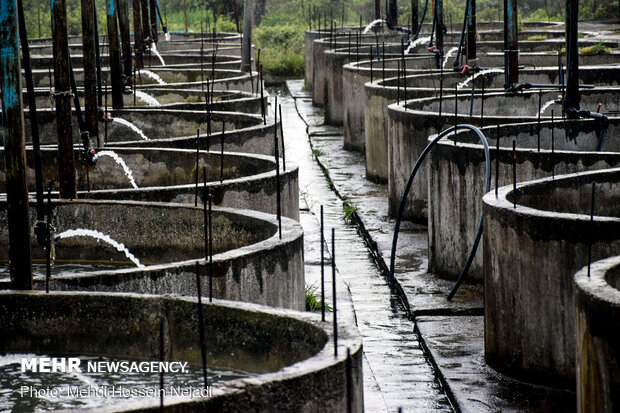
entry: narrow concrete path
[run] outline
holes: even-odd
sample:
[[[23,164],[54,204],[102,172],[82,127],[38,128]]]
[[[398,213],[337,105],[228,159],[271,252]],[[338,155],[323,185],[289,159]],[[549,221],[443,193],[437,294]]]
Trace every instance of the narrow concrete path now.
[[[275,91],[282,106],[286,157],[299,165],[301,218],[305,233],[306,284],[320,286],[320,250],[319,217],[320,205],[324,205],[326,236],[335,227],[336,241],[336,255],[339,320],[356,323],[364,341],[364,379],[365,407],[367,412],[397,412],[400,407],[405,412],[453,412],[449,402],[437,381],[434,370],[424,354],[414,330],[414,326],[398,296],[391,291],[355,226],[344,221],[343,202],[331,188],[323,172],[313,157],[306,128],[313,130],[323,122],[321,112],[311,106],[311,97],[301,90],[301,82],[288,82],[293,98],[285,91]],[[327,297],[331,302],[331,282],[326,282]],[[330,134],[331,128],[321,128],[321,133]],[[331,320],[332,314],[328,312],[327,319]],[[331,276],[329,267],[325,272]]]

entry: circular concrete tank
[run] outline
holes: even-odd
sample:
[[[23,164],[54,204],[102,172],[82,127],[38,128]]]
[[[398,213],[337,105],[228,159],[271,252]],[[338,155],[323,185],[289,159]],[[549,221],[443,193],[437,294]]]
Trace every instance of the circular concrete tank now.
[[[465,264],[477,230],[482,207],[485,173],[485,162],[484,149],[477,135],[469,131],[462,131],[455,142],[453,134],[441,140],[432,151],[428,161],[429,169],[428,240],[429,271],[448,278],[456,278]],[[491,184],[494,189],[496,172],[499,168],[499,186],[512,184],[513,162],[516,158],[517,183],[550,176],[591,170],[620,167],[620,143],[614,134],[607,133],[602,152],[596,151],[599,141],[600,124],[592,120],[576,120],[563,122],[540,122],[540,152],[538,148],[538,123],[521,123],[504,125],[500,127],[490,126],[481,129],[490,146],[492,175]],[[468,273],[468,279],[483,281],[482,251],[480,246]],[[496,149],[498,132],[500,139],[499,157]],[[620,120],[615,119],[613,128],[617,131]],[[516,145],[515,158],[512,152],[512,141]],[[429,142],[435,139],[434,135],[429,138]]]
[[[196,197],[201,206],[203,201],[203,167],[207,167],[207,189],[211,192],[213,205],[255,210],[271,214],[277,214],[277,204],[275,160],[272,156],[229,153],[212,152],[188,150],[153,148],[108,148],[98,151],[99,159],[95,165],[86,165],[79,150],[75,151],[78,199],[105,199],[184,203],[194,204]],[[299,196],[298,167],[289,161],[285,171],[281,164],[279,177],[282,215],[299,221]],[[57,153],[55,149],[43,148],[42,155],[43,182],[53,181],[52,190],[57,191],[58,174]],[[30,192],[35,192],[34,154],[30,149],[27,153],[27,178]],[[4,156],[0,154],[0,194],[6,191],[4,168]],[[198,189],[196,189],[196,171],[198,175]],[[196,169],[196,158],[198,154],[198,172]]]
[[[274,126],[274,117],[267,117],[265,122],[261,116],[236,112],[211,112],[211,135],[207,136],[208,128],[206,111],[187,111],[150,108],[148,109],[135,109],[113,110],[111,114],[114,121],[99,125],[101,146],[130,147],[163,147],[185,149],[197,147],[197,128],[201,128],[199,143],[201,149],[209,149],[213,151],[220,151],[223,138],[225,152],[241,152],[272,155],[275,153],[274,140],[274,128],[278,130],[278,136],[281,141],[279,127]],[[54,110],[43,110],[38,112],[39,127],[42,145],[51,144],[57,142]],[[74,142],[80,142],[79,129],[73,127]],[[93,144],[97,145],[96,139],[92,138]],[[26,118],[26,128],[30,127]],[[221,133],[225,123],[225,132]],[[105,133],[107,127],[107,141]]]
[[[194,295],[196,291],[196,262],[202,275],[203,291],[207,291],[209,269],[212,268],[213,297],[301,310],[305,308],[303,253],[303,230],[297,222],[282,217],[282,239],[278,235],[278,222],[275,216],[254,211],[220,208],[213,208],[213,263],[211,267],[205,257],[205,245],[208,235],[204,228],[205,217],[201,206],[123,201],[90,201],[53,201],[51,205],[56,237],[56,259],[63,262],[84,263],[121,264],[126,268],[98,270],[86,268],[74,273],[52,276],[49,289],[62,290],[129,292]],[[6,261],[8,257],[8,233],[6,201],[1,206],[0,259]],[[32,237],[34,259],[45,260],[43,249],[35,247],[36,240]],[[35,289],[45,289],[45,276],[36,276]],[[36,214],[31,202],[31,216],[33,227]],[[4,280],[2,288],[9,288],[8,280]],[[116,243],[104,240],[105,235]]]
[[[361,339],[354,329],[340,325],[338,331],[339,357],[334,357],[331,327],[312,314],[272,309],[254,305],[218,301],[206,304],[204,299],[201,308],[204,315],[207,365],[252,373],[250,378],[212,384],[210,395],[179,398],[166,395],[161,410],[159,396],[116,399],[105,405],[100,403],[111,400],[95,401],[87,411],[112,412],[135,411],[196,412],[211,411],[246,412],[250,410],[258,412],[346,411],[349,395],[353,412],[363,412],[362,351]],[[162,339],[164,361],[188,362],[190,370],[201,371],[201,349],[198,331],[199,320],[197,299],[125,294],[0,292],[0,352],[5,353],[27,353],[31,355],[68,356],[78,358],[80,367],[87,370],[85,356],[106,356],[129,362],[160,361]],[[16,392],[24,383],[40,389],[40,382],[20,379],[14,382]],[[164,389],[168,388],[172,372],[164,375]],[[85,388],[98,385],[96,374]],[[64,376],[59,373],[45,373],[44,377]],[[160,385],[141,386],[158,389]],[[352,356],[347,359],[347,348]]]
[[[390,215],[396,216],[404,188],[414,164],[426,146],[428,137],[455,124],[472,124],[478,127],[482,122],[486,125],[527,122],[536,122],[538,118],[539,99],[543,105],[558,99],[558,91],[544,91],[540,95],[538,91],[531,90],[517,93],[487,93],[484,98],[484,120],[481,119],[482,96],[474,95],[473,107],[471,100],[471,91],[457,95],[458,116],[454,116],[455,106],[455,95],[445,96],[441,103],[442,111],[439,113],[440,99],[434,97],[412,100],[405,103],[389,105],[388,164],[388,188],[389,192],[388,209]],[[598,103],[603,104],[601,113],[617,113],[620,108],[620,94],[617,87],[602,87],[597,89],[581,90],[581,109],[596,112]],[[412,185],[404,215],[406,219],[425,222],[427,218],[427,166],[423,164],[418,178]],[[545,120],[550,119],[553,107],[549,107],[541,117]],[[560,111],[555,118],[559,121],[561,117]],[[560,105],[554,105],[559,112]],[[615,134],[611,128],[608,133]]]
[[[575,303],[577,375],[577,408],[580,413],[590,412],[613,413],[620,404],[620,371],[617,367],[620,363],[620,256],[607,259],[592,263],[590,269],[584,267],[575,276]]]
[[[575,385],[575,309],[573,275],[588,262],[588,255],[594,260],[616,255],[620,247],[620,168],[558,176],[519,184],[517,189],[516,209],[513,204],[515,196],[512,185],[499,188],[497,197],[493,191],[484,196],[484,257],[485,359],[491,367],[521,380],[573,389]],[[594,218],[590,218],[592,183],[596,183]]]

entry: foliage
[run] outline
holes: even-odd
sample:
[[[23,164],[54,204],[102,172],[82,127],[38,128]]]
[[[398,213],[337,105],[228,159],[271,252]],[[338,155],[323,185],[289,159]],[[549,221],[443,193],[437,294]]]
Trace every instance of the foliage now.
[[[545,35],[535,35],[527,38],[528,41],[542,41],[547,40],[547,36]]]
[[[311,285],[306,285],[305,291],[306,305],[306,311],[316,311],[321,310],[323,306],[323,302],[319,300],[318,287],[315,283]],[[325,304],[325,311],[330,312],[333,310],[329,305]]]
[[[595,45],[592,46],[579,48],[579,54],[586,55],[599,55],[610,54],[612,50],[604,45],[603,42],[600,42]]]
[[[351,223],[353,219],[353,214],[357,212],[358,208],[356,205],[350,204],[344,201],[343,206],[343,210],[344,212],[342,220],[348,223]]]
[[[299,77],[303,76],[304,70],[304,27],[300,24],[287,24],[270,26],[263,24],[254,31],[253,36],[253,40],[257,48],[261,49],[261,60],[266,74],[276,77]]]

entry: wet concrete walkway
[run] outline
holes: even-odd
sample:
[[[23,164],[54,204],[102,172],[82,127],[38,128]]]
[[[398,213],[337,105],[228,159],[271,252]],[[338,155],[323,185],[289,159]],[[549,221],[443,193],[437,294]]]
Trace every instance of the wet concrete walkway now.
[[[341,322],[355,322],[364,340],[364,379],[365,407],[367,412],[397,412],[400,407],[405,412],[453,412],[452,408],[436,377],[434,369],[423,351],[408,312],[397,295],[391,290],[364,241],[363,234],[358,233],[356,226],[344,221],[343,201],[333,189],[313,155],[307,133],[330,135],[330,128],[317,126],[323,123],[322,113],[311,105],[311,96],[301,90],[302,82],[288,82],[293,99],[285,90],[274,91],[282,107],[286,154],[287,159],[299,164],[301,220],[305,235],[306,284],[320,286],[320,205],[324,206],[326,237],[335,227],[338,304],[338,316]],[[331,303],[331,281],[325,284],[327,301]],[[326,267],[326,280],[331,278],[331,269]],[[327,313],[326,318],[330,322],[333,314]],[[425,268],[425,264],[420,262],[420,268]]]

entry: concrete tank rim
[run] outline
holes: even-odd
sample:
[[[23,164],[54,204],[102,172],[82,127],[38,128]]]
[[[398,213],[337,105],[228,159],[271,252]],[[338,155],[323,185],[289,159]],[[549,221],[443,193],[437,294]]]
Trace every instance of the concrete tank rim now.
[[[528,217],[540,219],[548,219],[558,221],[574,221],[582,223],[589,222],[591,219],[589,214],[583,214],[551,211],[539,209],[522,205],[517,201],[517,207],[515,210],[513,202],[507,199],[513,192],[513,184],[498,187],[498,194],[497,199],[493,190],[483,196],[483,203],[486,208],[491,208],[499,213],[521,217]],[[537,185],[556,181],[569,180],[580,177],[588,177],[600,175],[615,174],[620,174],[620,168],[611,168],[609,169],[588,171],[555,176],[538,179],[520,183],[517,183],[517,190],[522,190]],[[620,217],[613,217],[597,215],[595,214],[593,218],[595,222],[614,224],[620,227]]]
[[[345,351],[340,351],[335,358],[333,351],[333,330],[330,325],[320,321],[320,315],[312,313],[281,308],[275,308],[253,303],[213,299],[213,303],[202,301],[203,307],[216,306],[224,307],[246,312],[260,312],[282,318],[294,319],[300,322],[309,324],[323,332],[328,337],[322,348],[309,358],[298,361],[279,370],[244,379],[238,379],[223,383],[215,388],[212,397],[222,396],[231,393],[241,392],[245,389],[272,382],[298,378],[305,374],[324,369],[346,362],[347,356]],[[0,300],[5,296],[23,295],[32,296],[56,296],[60,297],[75,296],[91,297],[95,296],[104,297],[124,297],[142,300],[161,300],[173,302],[174,300],[197,303],[198,298],[168,294],[164,295],[129,293],[86,292],[80,291],[51,291],[47,294],[43,291],[32,291],[0,290]],[[360,352],[363,347],[362,340],[357,328],[345,323],[338,323],[338,348],[344,347],[351,350],[352,355]],[[130,400],[122,403],[122,407],[117,404],[94,409],[98,412],[124,412],[136,408],[159,408],[159,401]],[[165,405],[174,406],[182,404],[188,406],[200,403],[204,398],[199,398]],[[94,410],[77,408],[67,410],[73,412],[85,412]]]
[[[590,266],[590,274],[588,274],[588,267],[584,265],[574,276],[574,280],[575,288],[587,296],[605,303],[619,310],[620,310],[620,290],[610,285],[606,278],[608,272],[616,268],[620,268],[620,256],[613,256],[598,261],[592,262]]]

